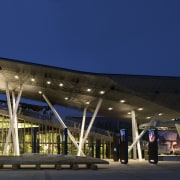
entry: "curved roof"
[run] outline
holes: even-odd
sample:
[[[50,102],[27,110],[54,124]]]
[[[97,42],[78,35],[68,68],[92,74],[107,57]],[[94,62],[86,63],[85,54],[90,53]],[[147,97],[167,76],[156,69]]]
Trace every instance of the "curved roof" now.
[[[149,121],[148,118],[153,116],[157,113],[162,113],[158,120],[169,120],[180,117],[180,77],[151,76],[137,75],[111,74],[106,74],[88,73],[70,70],[54,67],[8,59],[4,58],[0,58],[0,89],[1,93],[5,93],[5,81],[9,82],[9,88],[18,92],[20,84],[23,84],[23,90],[22,97],[37,100],[44,101],[42,97],[38,92],[41,91],[48,97],[52,104],[55,104],[82,109],[87,105],[89,111],[94,111],[99,98],[103,98],[103,101],[98,115],[102,115],[120,119],[131,120],[131,115],[128,113],[135,109],[138,123],[143,123]],[[105,94],[101,94],[102,90]],[[121,102],[121,100],[125,100],[125,102]]]

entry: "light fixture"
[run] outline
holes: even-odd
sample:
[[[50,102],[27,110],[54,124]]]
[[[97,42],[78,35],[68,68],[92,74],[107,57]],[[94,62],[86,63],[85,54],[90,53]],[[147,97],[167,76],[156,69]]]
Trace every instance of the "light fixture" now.
[[[89,102],[88,100],[86,103],[87,105],[91,103]]]
[[[120,100],[121,103],[125,103],[126,101],[122,99],[123,100]]]
[[[60,83],[59,86],[61,87],[65,84],[62,83]]]
[[[66,97],[63,99],[67,100],[70,98]]]
[[[106,92],[102,90],[98,93],[100,93],[102,95]]]
[[[47,81],[47,84],[51,84],[51,81]]]
[[[131,115],[131,112],[128,112],[128,115]]]
[[[111,107],[108,108],[109,112],[110,111],[114,109]]]
[[[148,116],[147,115],[146,119],[150,119],[152,117]]]
[[[19,76],[17,75],[14,76],[15,79],[19,79]]]
[[[136,110],[141,111],[143,110],[143,108],[139,108]]]
[[[42,94],[42,91],[38,91],[39,94]]]
[[[157,115],[161,116],[164,114],[160,113]]]
[[[35,82],[35,79],[33,78],[30,79],[32,80],[30,81]]]
[[[87,91],[87,92],[91,92],[92,89],[88,88]]]

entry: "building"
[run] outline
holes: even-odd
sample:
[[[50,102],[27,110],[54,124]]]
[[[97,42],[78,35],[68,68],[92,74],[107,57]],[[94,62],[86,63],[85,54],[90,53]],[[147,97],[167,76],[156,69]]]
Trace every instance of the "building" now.
[[[42,65],[23,62],[21,61],[0,58],[0,93],[7,96],[7,101],[2,103],[6,104],[6,111],[1,107],[1,152],[3,155],[10,154],[18,155],[22,153],[34,152],[35,153],[62,153],[63,145],[63,140],[62,133],[64,129],[68,128],[68,141],[69,145],[68,149],[69,153],[80,155],[89,155],[104,158],[111,157],[112,152],[112,135],[100,133],[92,130],[93,125],[96,121],[97,116],[102,116],[119,119],[132,124],[132,138],[133,146],[130,145],[129,151],[133,150],[134,157],[136,158],[136,144],[138,146],[140,138],[138,128],[139,126],[144,129],[144,133],[151,127],[156,127],[177,128],[179,134],[179,121],[177,120],[180,116],[180,77],[169,77],[151,76],[108,74],[87,73]],[[81,128],[76,129],[75,122],[68,124],[54,108],[55,104],[67,107],[73,107],[82,110],[82,117]],[[41,117],[36,113],[34,109],[43,109],[43,107],[32,105],[31,112],[23,107],[21,103],[22,98],[45,102],[47,109],[43,112]],[[88,111],[92,114],[86,130],[84,130],[84,126]],[[46,114],[48,109],[52,113]],[[138,148],[138,154],[142,151]]]

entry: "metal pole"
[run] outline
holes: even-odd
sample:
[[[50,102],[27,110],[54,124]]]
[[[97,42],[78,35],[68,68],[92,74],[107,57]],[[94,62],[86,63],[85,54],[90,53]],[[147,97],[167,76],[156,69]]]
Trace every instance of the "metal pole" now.
[[[47,103],[53,112],[60,123],[62,125],[63,129],[66,128],[67,128],[67,127],[63,121],[60,116],[52,105],[48,99],[45,95],[46,94],[42,94],[42,95],[44,99]],[[69,137],[77,149],[79,149],[79,147],[75,139],[72,135],[70,131],[69,130],[68,128],[67,131]],[[84,156],[85,156],[83,152],[81,150],[81,154]]]
[[[82,141],[82,148],[88,136],[94,122],[96,116],[102,103],[102,99],[100,98],[98,102],[95,110],[90,122],[84,137]]]
[[[80,138],[79,143],[79,147],[77,156],[80,156],[80,152],[82,151],[82,143],[84,131],[85,122],[86,116],[87,107],[85,107],[84,110],[82,122],[80,136],[79,140]]]

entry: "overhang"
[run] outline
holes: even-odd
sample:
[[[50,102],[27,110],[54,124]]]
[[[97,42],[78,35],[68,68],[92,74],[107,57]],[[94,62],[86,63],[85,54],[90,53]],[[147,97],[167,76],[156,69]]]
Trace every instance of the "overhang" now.
[[[149,118],[158,113],[163,114],[158,117],[158,120],[164,121],[173,119],[180,118],[180,77],[153,76],[137,75],[109,74],[90,73],[71,70],[55,67],[25,62],[3,58],[0,58],[0,90],[4,95],[6,91],[6,82],[8,82],[10,89],[18,93],[20,84],[23,84],[23,89],[22,98],[44,101],[39,91],[43,92],[53,104],[82,109],[86,106],[88,106],[88,111],[93,112],[95,108],[99,98],[103,98],[103,102],[99,112],[99,115],[131,121],[131,116],[130,112],[135,109],[136,113],[136,118],[139,123],[144,123],[149,121]]]

